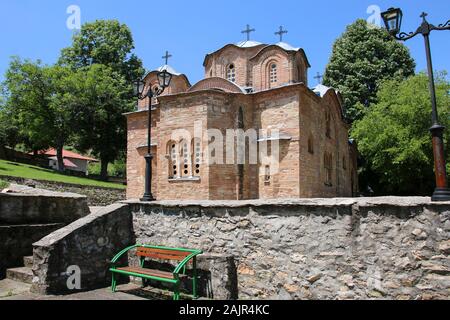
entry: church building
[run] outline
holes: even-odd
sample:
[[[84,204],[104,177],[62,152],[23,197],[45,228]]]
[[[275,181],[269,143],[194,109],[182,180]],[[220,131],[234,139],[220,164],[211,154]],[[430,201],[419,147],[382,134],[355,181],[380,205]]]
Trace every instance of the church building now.
[[[186,75],[177,72],[167,64],[147,74],[144,79],[147,88],[153,88],[158,85],[157,72],[165,69],[173,75],[171,85],[153,102],[152,113],[152,193],[157,200],[229,200],[334,197],[351,197],[357,193],[357,150],[348,137],[349,126],[343,119],[342,99],[338,91],[320,84],[312,89],[308,85],[308,70],[310,66],[304,50],[281,41],[275,44],[265,44],[248,40],[227,45],[214,52],[207,54],[204,60],[204,79],[192,86]],[[211,142],[207,135],[195,136],[196,127],[201,126],[201,131],[218,130],[225,135],[229,129],[248,131],[253,129],[258,135],[254,141],[257,145],[264,144],[269,150],[271,143],[277,142],[279,153],[276,171],[269,165],[258,162],[231,163],[227,161],[218,164],[207,160],[211,153],[209,146]],[[147,152],[147,123],[149,98],[139,101],[137,111],[126,114],[128,130],[127,161],[127,199],[141,198],[144,192],[145,170],[145,156]],[[180,130],[188,131],[191,135],[190,141],[173,133]],[[271,131],[278,132],[273,137]]]

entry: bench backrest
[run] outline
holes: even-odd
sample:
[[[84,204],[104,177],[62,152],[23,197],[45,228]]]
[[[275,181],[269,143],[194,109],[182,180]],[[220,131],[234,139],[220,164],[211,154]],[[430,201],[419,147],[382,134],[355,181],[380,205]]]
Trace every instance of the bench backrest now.
[[[155,259],[166,260],[174,260],[181,261],[183,260],[193,252],[182,251],[180,250],[171,250],[158,248],[138,247],[137,248],[137,253],[136,251],[137,256],[142,257],[146,257]]]

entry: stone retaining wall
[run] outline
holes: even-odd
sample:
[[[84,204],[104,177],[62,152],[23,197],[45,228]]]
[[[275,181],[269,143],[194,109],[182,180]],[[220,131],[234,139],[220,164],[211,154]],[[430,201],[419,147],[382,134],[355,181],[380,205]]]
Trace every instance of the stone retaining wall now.
[[[238,296],[242,299],[437,299],[450,299],[450,239],[450,203],[431,203],[429,198],[362,198],[358,199],[322,199],[276,201],[210,202],[161,202],[150,204],[129,201],[134,223],[134,231],[138,242],[181,247],[199,248],[210,254],[221,254],[233,256],[237,266]]]
[[[36,241],[56,230],[90,213],[86,197],[81,195],[64,193],[52,192],[45,190],[33,189],[14,185],[9,188],[21,193],[0,193],[0,280],[5,276],[5,269],[13,267],[19,267],[23,265],[23,257],[32,255],[32,244]]]
[[[58,192],[66,192],[84,195],[87,197],[89,206],[107,206],[126,199],[126,189],[121,189],[107,188],[64,183],[40,180],[32,180],[21,178],[2,176],[0,178],[9,182],[21,184],[33,184],[35,187]]]
[[[81,291],[110,286],[109,262],[119,251],[135,242],[132,232],[132,222],[129,207],[123,204],[116,204],[102,209],[50,234],[33,245],[33,257],[34,263],[33,270],[34,276],[32,291],[43,294],[51,294],[74,293],[66,284],[69,277],[66,273],[69,267],[76,266],[81,270]]]
[[[6,274],[6,269],[14,267],[19,267],[23,265],[23,257],[32,255],[32,244],[47,235],[63,226],[63,224],[56,223],[54,224],[32,225],[18,225],[0,226],[0,279],[4,278]]]
[[[63,223],[67,224],[87,215],[90,213],[86,197],[81,195],[60,193],[42,194],[1,193],[0,194],[0,225],[18,225],[31,224],[54,223]]]
[[[65,272],[70,265],[79,265],[82,273],[82,291],[109,285],[108,262],[117,251],[132,243],[138,243],[202,249],[205,253],[199,262],[201,273],[209,277],[205,283],[211,287],[213,294],[207,290],[206,296],[223,299],[450,299],[450,203],[431,203],[429,198],[386,198],[280,200],[276,201],[208,201],[196,202],[170,201],[147,203],[128,201],[84,218],[36,243],[34,250],[35,291],[43,293],[68,293]]]

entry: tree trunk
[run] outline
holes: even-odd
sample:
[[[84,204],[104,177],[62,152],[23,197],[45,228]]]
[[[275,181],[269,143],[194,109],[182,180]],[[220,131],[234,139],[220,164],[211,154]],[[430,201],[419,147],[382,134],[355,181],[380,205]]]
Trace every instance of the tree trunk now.
[[[60,172],[64,172],[65,168],[64,166],[63,151],[63,146],[59,146],[61,147],[57,147],[57,163],[58,171]]]
[[[2,145],[0,145],[0,159],[4,159],[7,160],[6,158],[6,154],[5,147]]]
[[[101,171],[100,173],[101,179],[106,181],[108,177],[108,167],[109,161],[105,159],[101,159]]]

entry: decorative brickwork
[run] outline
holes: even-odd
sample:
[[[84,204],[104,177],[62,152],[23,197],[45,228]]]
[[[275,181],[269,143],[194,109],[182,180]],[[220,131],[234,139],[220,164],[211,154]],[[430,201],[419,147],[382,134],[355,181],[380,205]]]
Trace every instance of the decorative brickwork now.
[[[315,197],[349,197],[357,193],[356,145],[349,145],[347,124],[343,121],[341,101],[338,94],[332,88],[320,96],[308,88],[306,81],[309,64],[303,50],[279,45],[256,45],[247,47],[228,45],[207,56],[204,63],[206,78],[191,87],[185,75],[177,74],[168,90],[155,101],[153,113],[152,145],[154,154],[153,171],[153,194],[159,200],[177,199],[204,200],[228,200]],[[139,198],[143,195],[144,184],[147,125],[147,112],[148,101],[142,101],[137,112],[127,115],[128,127],[127,198]],[[259,154],[257,163],[249,161],[254,146],[257,150],[280,151],[277,167],[263,163]],[[244,157],[226,148],[238,142],[241,132],[247,144]],[[151,72],[146,76],[147,88],[156,84],[156,72]],[[211,146],[223,141],[223,149]],[[231,81],[227,80],[230,75],[230,65],[234,67]],[[275,138],[271,136],[271,132],[278,132],[279,136]],[[223,157],[223,162],[210,160]]]

